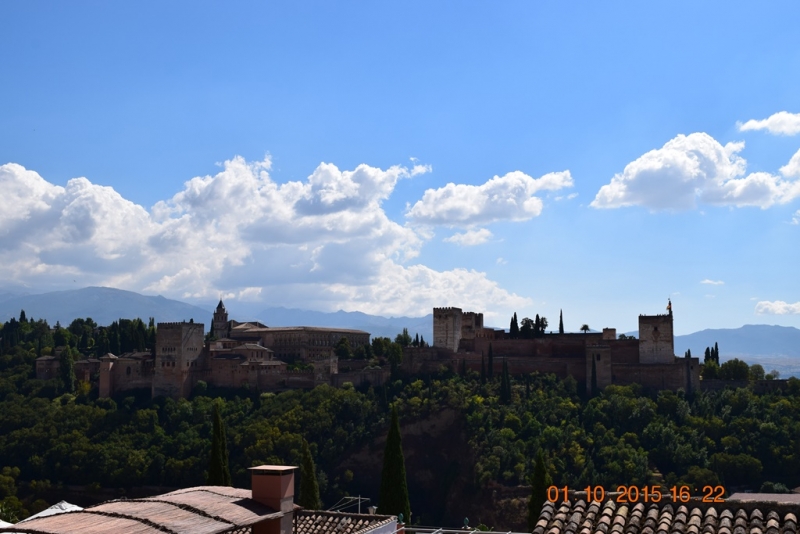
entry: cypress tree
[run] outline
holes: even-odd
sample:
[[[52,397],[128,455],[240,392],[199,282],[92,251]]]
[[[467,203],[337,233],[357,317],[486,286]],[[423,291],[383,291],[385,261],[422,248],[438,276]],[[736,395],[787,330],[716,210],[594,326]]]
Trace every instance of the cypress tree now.
[[[485,384],[486,382],[486,371],[484,357],[483,353],[482,351],[481,358],[481,372],[480,376],[481,384]]]
[[[493,348],[492,343],[490,343],[488,351],[488,373],[487,375],[489,380],[493,380]]]
[[[704,357],[704,363],[706,364],[710,362],[708,361],[713,361],[713,357],[712,356],[710,347],[706,347]]]
[[[60,356],[60,370],[64,391],[68,393],[73,393],[75,390],[75,384],[76,378],[74,370],[74,362],[71,349],[67,344],[64,348]]]
[[[381,480],[378,507],[381,514],[388,515],[397,515],[402,513],[405,522],[410,522],[410,507],[402,446],[397,409],[393,406],[389,431],[387,436]]]
[[[298,502],[299,505],[306,509],[317,510],[321,508],[319,489],[316,473],[315,466],[308,443],[304,438],[302,444],[302,457],[301,480]]]
[[[560,310],[559,327],[559,334],[564,334],[563,315],[563,310]]]
[[[511,339],[515,339],[519,337],[519,326],[516,311],[514,313],[511,320],[509,332]]]
[[[207,485],[226,486],[231,486],[231,479],[229,467],[225,428],[219,410],[219,404],[215,403],[213,411],[213,423],[211,451],[207,481]]]
[[[503,404],[509,404],[511,400],[511,390],[510,381],[507,363],[507,361],[504,357],[503,362],[502,375],[501,379],[500,402]]]
[[[717,342],[715,342],[714,347],[714,358],[716,364],[719,365],[719,350]]]
[[[539,449],[535,462],[534,470],[531,482],[532,486],[532,491],[528,507],[528,530],[532,532],[539,518],[543,505],[547,499],[547,488],[552,484],[552,480],[550,476],[546,471],[543,454],[541,449]]]

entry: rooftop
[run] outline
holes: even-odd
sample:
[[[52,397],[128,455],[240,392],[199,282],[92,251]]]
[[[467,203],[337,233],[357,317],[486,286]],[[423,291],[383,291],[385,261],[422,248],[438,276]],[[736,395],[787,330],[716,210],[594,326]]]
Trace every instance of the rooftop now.
[[[361,534],[381,526],[392,524],[397,519],[393,516],[366,514],[358,514],[338,512],[309,510],[299,510],[294,514],[293,534]]]
[[[771,534],[797,534],[797,515],[800,510],[800,500],[784,501],[785,495],[750,494],[754,496],[751,502],[730,498],[722,503],[705,503],[695,500],[685,503],[672,502],[624,504],[608,500],[603,503],[594,501],[588,504],[583,500],[559,503],[546,502],[532,534]]]
[[[10,527],[0,528],[0,532],[12,532],[36,534],[87,534],[115,532],[130,534],[153,534],[176,533],[211,534],[230,532],[269,519],[280,518],[283,514],[252,500],[250,490],[215,486],[202,486],[177,491],[149,498],[129,500],[114,500],[81,510],[25,520]]]

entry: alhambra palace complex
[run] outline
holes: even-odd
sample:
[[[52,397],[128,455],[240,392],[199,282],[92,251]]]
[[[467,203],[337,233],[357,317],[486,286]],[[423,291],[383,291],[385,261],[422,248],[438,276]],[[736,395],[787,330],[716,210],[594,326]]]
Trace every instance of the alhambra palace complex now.
[[[199,380],[218,387],[246,387],[261,391],[275,391],[290,388],[311,388],[324,383],[339,387],[345,383],[381,385],[391,376],[387,365],[382,368],[368,367],[367,361],[348,362],[347,372],[340,372],[334,346],[345,336],[353,349],[370,343],[370,334],[366,331],[302,326],[272,328],[257,322],[238,322],[230,319],[221,300],[213,315],[213,334],[218,338],[204,344],[204,324],[187,322],[157,324],[156,351],[106,356],[74,362],[78,379],[91,380],[99,376],[99,396],[108,397],[127,390],[149,389],[153,396],[188,397]],[[615,328],[605,328],[602,333],[549,333],[533,339],[510,339],[505,331],[483,327],[483,313],[466,312],[453,307],[433,309],[433,347],[405,347],[401,371],[411,375],[434,373],[445,367],[456,370],[463,366],[479,372],[492,346],[494,372],[499,372],[505,359],[511,374],[517,375],[535,372],[553,373],[562,378],[569,376],[591,388],[593,372],[598,387],[636,383],[651,388],[697,390],[700,386],[700,367],[698,358],[676,358],[674,353],[672,306],[666,315],[639,315],[639,339],[617,339]],[[58,358],[43,356],[37,360],[37,377],[44,379],[58,376]],[[314,370],[290,371],[285,360],[313,364]]]

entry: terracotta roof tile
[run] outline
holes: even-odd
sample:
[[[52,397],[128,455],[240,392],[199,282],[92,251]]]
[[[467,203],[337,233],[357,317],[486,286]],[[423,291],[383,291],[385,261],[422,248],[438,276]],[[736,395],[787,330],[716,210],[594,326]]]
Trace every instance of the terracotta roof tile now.
[[[396,520],[394,516],[367,514],[354,514],[339,512],[318,511],[310,510],[296,510],[294,517],[293,534],[356,534],[363,533],[388,524]]]
[[[616,503],[610,499],[602,503],[579,500],[573,503],[549,503],[545,506],[533,532],[537,534],[799,534],[796,512],[799,504],[789,500],[783,501],[778,496],[773,503],[761,495],[752,500],[738,499],[710,504],[696,500],[686,503],[672,503],[668,501],[656,504],[639,502],[634,504]]]

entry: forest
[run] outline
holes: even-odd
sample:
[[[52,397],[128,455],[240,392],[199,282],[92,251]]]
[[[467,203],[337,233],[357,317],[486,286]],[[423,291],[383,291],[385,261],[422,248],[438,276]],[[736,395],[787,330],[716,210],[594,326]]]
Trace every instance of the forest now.
[[[259,464],[300,464],[304,438],[308,442],[315,462],[323,505],[332,505],[343,495],[368,495],[378,475],[368,462],[357,465],[346,460],[356,453],[381,457],[382,449],[374,444],[387,436],[391,406],[397,407],[403,430],[438,419],[443,412],[451,413],[461,462],[442,462],[439,480],[459,485],[473,516],[490,515],[486,495],[492,490],[529,485],[537,453],[543,452],[547,471],[555,485],[573,487],[660,484],[723,485],[727,492],[744,489],[782,492],[800,483],[800,380],[790,379],[786,390],[760,395],[747,388],[707,392],[646,391],[636,386],[610,386],[593,395],[584,393],[572,379],[560,380],[552,375],[509,376],[506,371],[491,378],[472,371],[442,368],[438,374],[414,377],[402,375],[402,364],[393,380],[385,386],[356,389],[350,385],[271,393],[198,387],[191,399],[150,398],[149,390],[102,400],[88,382],[67,388],[62,379],[36,380],[34,359],[43,351],[43,342],[19,337],[11,345],[4,327],[0,379],[0,520],[18,520],[76,492],[118,497],[143,487],[174,488],[205,484],[210,454],[213,404],[218,403],[227,433],[230,470],[234,487],[249,487],[248,467]],[[415,490],[413,460],[408,472],[412,511],[415,517],[460,524],[461,507]],[[425,447],[436,447],[436,440],[404,441],[406,458],[427,454]],[[138,343],[135,331],[147,342],[148,327],[131,320],[126,343]],[[43,334],[44,349],[54,343]]]

